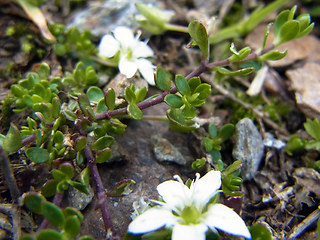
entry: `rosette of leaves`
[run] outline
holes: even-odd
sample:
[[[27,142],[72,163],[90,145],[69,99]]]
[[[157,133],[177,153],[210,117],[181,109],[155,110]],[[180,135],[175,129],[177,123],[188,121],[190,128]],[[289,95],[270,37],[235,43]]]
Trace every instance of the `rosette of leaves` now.
[[[239,189],[243,182],[242,178],[239,177],[240,173],[240,169],[242,165],[241,160],[240,162],[239,160],[234,162],[226,168],[224,170],[222,164],[220,164],[219,170],[221,171],[222,189],[224,194],[227,196],[239,197],[243,195],[243,192],[239,191]]]
[[[287,143],[286,148],[286,153],[291,156],[292,156],[294,151],[295,152],[300,151],[305,149],[309,150],[313,149],[319,151],[320,149],[320,124],[318,120],[319,119],[310,120],[312,119],[307,119],[306,123],[304,123],[304,127],[307,132],[311,137],[313,139],[309,140],[305,139],[301,139],[298,135],[295,135],[291,136],[291,137]]]
[[[187,81],[184,76],[178,74],[175,78],[175,85],[179,94],[169,94],[165,96],[165,101],[171,108],[167,112],[167,116],[170,121],[171,126],[176,130],[185,131],[192,130],[195,128],[194,123],[191,119],[197,116],[198,112],[194,107],[200,107],[205,104],[205,100],[211,93],[211,87],[209,84],[201,83],[200,77],[194,77]]]
[[[223,126],[218,130],[214,124],[210,124],[208,128],[208,130],[209,136],[205,137],[202,141],[203,145],[204,146],[206,151],[211,155],[214,164],[218,162],[218,160],[221,160],[221,155],[220,151],[222,147],[221,144],[230,138],[234,133],[235,128],[233,124],[226,124]]]
[[[30,107],[37,111],[45,106],[49,119],[49,117],[53,107],[52,105],[52,101],[54,98],[58,99],[58,85],[60,82],[60,78],[54,78],[49,81],[48,78],[50,74],[50,67],[45,63],[39,64],[38,73],[30,72],[25,79],[20,80],[17,84],[12,85],[10,89],[15,98],[15,107],[14,112],[21,112]]]
[[[62,85],[67,89],[68,93],[74,96],[79,96],[80,94],[84,94],[84,91],[89,88],[89,87],[97,84],[98,82],[98,78],[95,71],[92,66],[87,66],[82,62],[78,62],[75,68],[72,73],[68,72],[65,73],[65,77],[62,80]]]
[[[134,85],[132,84],[131,86],[126,88],[125,91],[125,98],[128,104],[127,109],[127,111],[130,117],[134,119],[142,119],[143,114],[139,107],[136,105],[140,102],[145,98],[147,93],[147,89],[145,87],[141,89],[136,89]]]
[[[81,212],[74,208],[68,207],[61,209],[54,204],[48,201],[40,194],[33,193],[29,193],[24,196],[23,202],[26,207],[32,212],[36,214],[42,215],[47,221],[55,227],[55,229],[45,229],[38,232],[32,235],[30,234],[22,236],[21,240],[44,240],[53,239],[57,240],[74,239],[80,232],[81,228],[81,224],[84,218]],[[93,240],[93,238],[89,236],[82,236],[77,239],[84,240]]]
[[[53,196],[56,192],[58,193],[62,193],[67,190],[70,186],[74,188],[83,193],[88,194],[89,178],[89,171],[87,168],[82,171],[80,175],[81,175],[81,181],[79,182],[72,180],[73,179],[75,175],[75,171],[73,166],[69,163],[64,163],[60,165],[58,169],[54,169],[51,173],[53,177],[54,178],[50,180],[45,183],[41,190],[41,194],[45,196],[45,197],[49,197]]]
[[[92,37],[91,32],[87,30],[80,32],[78,28],[74,27],[69,28],[66,30],[64,24],[53,24],[48,27],[52,33],[56,38],[57,42],[54,44],[53,49],[57,56],[61,56],[72,55],[79,58],[87,58],[96,54],[97,50],[94,44],[92,43],[91,38]]]
[[[273,42],[274,45],[277,46],[286,42],[308,35],[312,30],[314,26],[314,23],[311,23],[311,19],[309,14],[303,14],[299,15],[296,19],[294,19],[294,15],[296,11],[297,7],[296,5],[289,10],[285,10],[278,14],[278,15],[275,20],[274,26],[274,30],[275,38]]]

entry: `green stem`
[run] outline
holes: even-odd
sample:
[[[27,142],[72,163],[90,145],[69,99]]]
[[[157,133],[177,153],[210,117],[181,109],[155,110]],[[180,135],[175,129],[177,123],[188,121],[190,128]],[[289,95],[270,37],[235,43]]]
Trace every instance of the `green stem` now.
[[[179,32],[188,33],[188,28],[184,26],[178,25],[167,23],[168,24],[164,24],[166,25],[164,26],[166,30],[171,31],[175,31]]]
[[[143,120],[147,120],[158,121],[163,121],[167,122],[169,121],[167,117],[165,116],[148,115],[147,115],[144,115],[143,118]]]

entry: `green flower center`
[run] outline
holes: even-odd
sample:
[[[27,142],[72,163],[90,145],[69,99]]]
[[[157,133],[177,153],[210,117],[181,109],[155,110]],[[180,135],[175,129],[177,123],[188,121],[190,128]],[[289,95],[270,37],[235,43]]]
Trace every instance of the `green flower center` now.
[[[129,61],[132,57],[132,50],[131,49],[127,51],[127,58]]]
[[[196,207],[192,206],[186,206],[182,211],[180,215],[181,219],[182,217],[183,222],[182,224],[188,225],[192,224],[196,224],[199,223],[199,220],[201,216],[201,214]]]

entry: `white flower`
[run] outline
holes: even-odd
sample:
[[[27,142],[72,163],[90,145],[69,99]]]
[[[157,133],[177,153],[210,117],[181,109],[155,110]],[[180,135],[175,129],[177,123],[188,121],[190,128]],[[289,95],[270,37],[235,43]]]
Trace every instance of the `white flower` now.
[[[156,202],[162,205],[152,208],[135,218],[130,224],[128,228],[129,232],[135,234],[142,234],[157,230],[164,226],[168,227],[172,227],[172,240],[204,240],[208,228],[215,232],[218,229],[233,235],[240,236],[251,239],[250,233],[240,216],[227,206],[220,204],[207,204],[210,200],[218,191],[221,185],[221,173],[218,171],[211,171],[201,178],[199,174],[196,174],[196,180],[192,182],[190,188],[183,184],[182,179],[178,176],[174,176],[178,181],[171,180],[162,183],[156,188],[164,201],[164,203]]]
[[[154,74],[155,66],[148,60],[145,58],[153,56],[153,52],[151,48],[145,42],[139,41],[139,33],[134,37],[131,29],[123,26],[118,26],[113,32],[113,36],[109,34],[103,36],[99,45],[99,55],[109,58],[115,56],[118,51],[120,52],[120,58],[118,67],[120,72],[125,75],[129,78],[133,77],[137,70],[139,70],[145,80],[151,85],[155,85],[154,78]]]

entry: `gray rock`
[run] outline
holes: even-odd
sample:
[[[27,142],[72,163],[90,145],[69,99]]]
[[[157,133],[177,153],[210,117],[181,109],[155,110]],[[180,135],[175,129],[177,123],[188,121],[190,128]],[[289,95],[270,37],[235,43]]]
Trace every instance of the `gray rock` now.
[[[233,150],[233,156],[236,160],[240,160],[243,164],[241,170],[241,174],[244,180],[248,180],[252,179],[258,169],[264,153],[264,147],[263,140],[259,132],[250,118],[246,118],[241,120],[236,124],[235,135],[235,144]]]
[[[111,32],[115,27],[120,26],[126,26],[130,28],[134,28],[137,27],[137,23],[135,19],[135,15],[139,14],[135,7],[135,3],[139,2],[144,3],[151,3],[156,4],[155,0],[110,0],[102,2],[98,0],[81,11],[76,13],[75,15],[71,16],[71,20],[67,27],[71,27],[75,26],[81,31],[90,30],[93,36],[100,37],[106,34]]]
[[[154,146],[154,153],[157,160],[158,161],[164,163],[175,163],[179,165],[185,166],[187,163],[187,161],[183,156],[179,150],[166,139],[164,138],[159,134],[156,134],[151,137],[152,142]]]
[[[69,206],[73,207],[79,210],[82,210],[86,208],[88,204],[92,201],[94,194],[94,193],[93,189],[89,186],[88,190],[89,192],[89,194],[87,195],[83,193],[72,187],[69,188],[68,192],[68,196]]]

